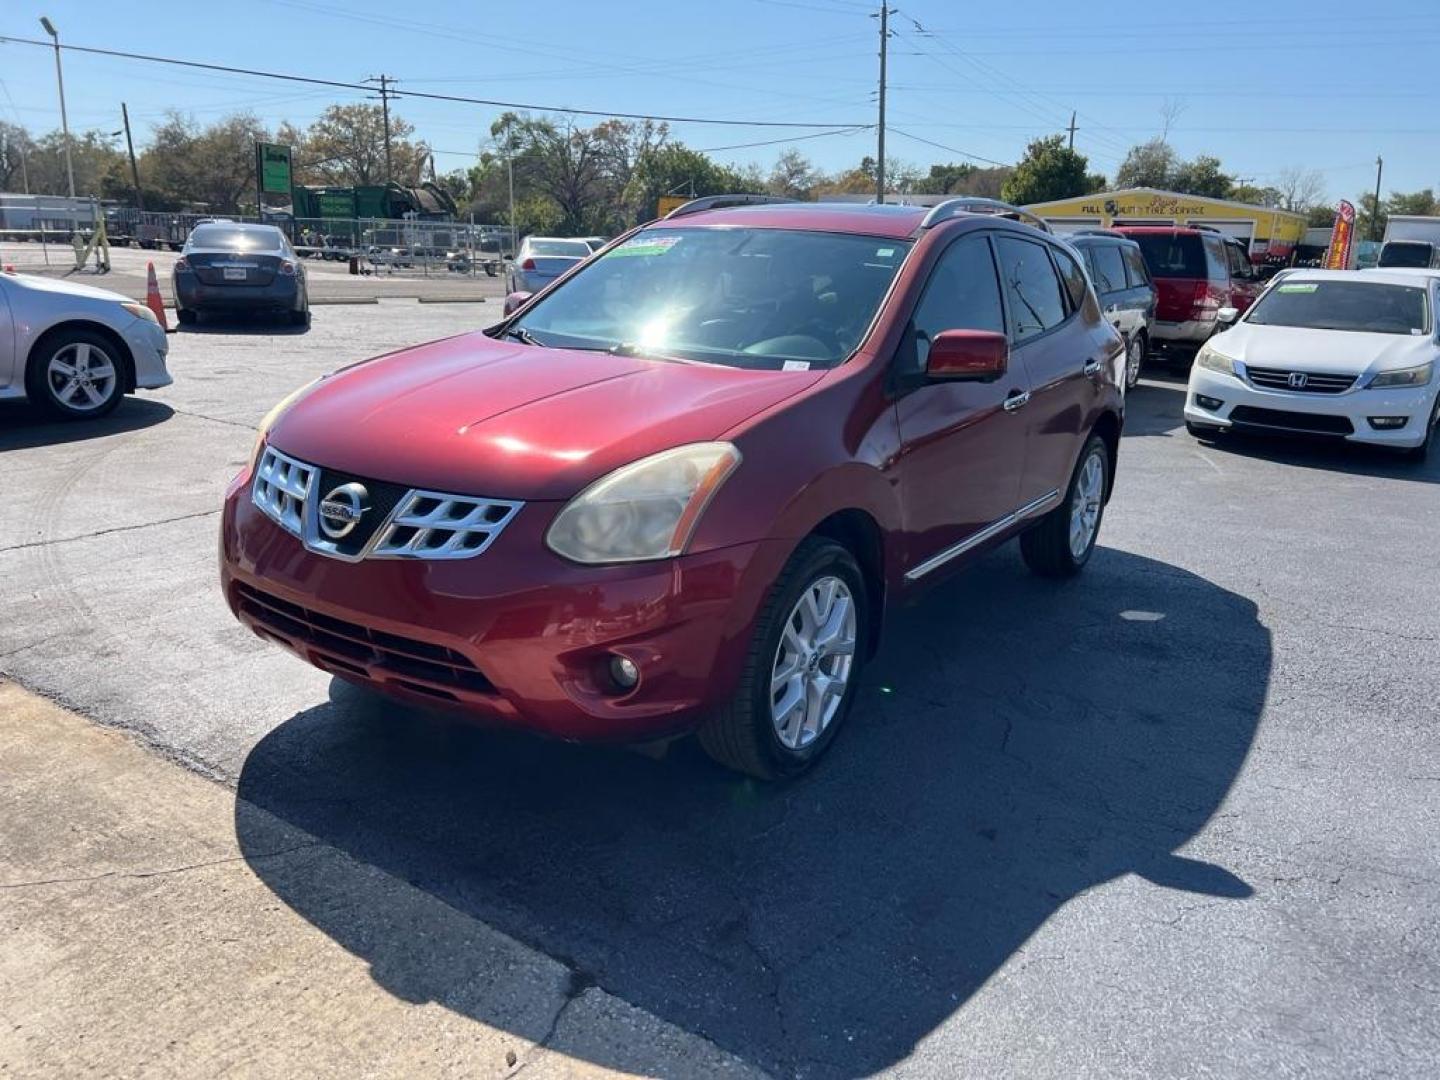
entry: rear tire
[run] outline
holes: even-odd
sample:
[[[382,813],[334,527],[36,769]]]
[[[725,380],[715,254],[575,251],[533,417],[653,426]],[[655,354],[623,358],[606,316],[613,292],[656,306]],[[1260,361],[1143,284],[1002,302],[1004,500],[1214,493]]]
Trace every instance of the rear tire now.
[[[1129,391],[1137,385],[1145,359],[1148,343],[1143,330],[1127,343],[1125,383],[1125,391]]]
[[[177,308],[176,311],[177,322],[182,325],[194,325],[198,323],[198,312],[192,309]]]
[[[819,536],[802,541],[774,583],[755,627],[738,686],[732,698],[708,718],[697,734],[701,747],[720,765],[765,780],[796,776],[810,767],[829,747],[853,703],[864,662],[869,597],[857,562],[844,546]],[[840,683],[837,702],[833,685]]]
[[[1020,537],[1022,555],[1028,567],[1039,576],[1058,578],[1073,576],[1082,570],[1091,557],[1102,524],[1109,473],[1110,450],[1102,437],[1092,433],[1082,450],[1061,503],[1042,518],[1039,523]]]
[[[288,313],[288,321],[293,326],[304,327],[309,325],[311,319],[310,310],[308,306],[298,311],[292,311]]]

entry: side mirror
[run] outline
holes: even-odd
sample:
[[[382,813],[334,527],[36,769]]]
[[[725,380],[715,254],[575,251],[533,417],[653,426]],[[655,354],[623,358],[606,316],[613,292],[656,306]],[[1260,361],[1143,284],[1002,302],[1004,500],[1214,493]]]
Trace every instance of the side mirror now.
[[[1217,312],[1217,319],[1219,323],[1226,325],[1233,325],[1239,317],[1239,313],[1238,309],[1232,306],[1226,306],[1220,308]]]
[[[1008,369],[1009,343],[1004,334],[989,331],[969,330],[946,330],[937,335],[931,342],[926,364],[926,375],[933,379],[985,381],[992,381],[1004,375]]]
[[[503,314],[508,316],[518,309],[530,299],[533,293],[526,291],[515,291],[508,294],[505,299],[503,309]]]

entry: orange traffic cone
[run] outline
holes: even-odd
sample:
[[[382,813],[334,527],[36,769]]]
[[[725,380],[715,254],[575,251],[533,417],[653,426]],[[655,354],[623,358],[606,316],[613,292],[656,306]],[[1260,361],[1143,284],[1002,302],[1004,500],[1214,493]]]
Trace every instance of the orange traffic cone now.
[[[147,263],[147,293],[145,303],[154,314],[160,326],[168,333],[169,329],[153,261]]]

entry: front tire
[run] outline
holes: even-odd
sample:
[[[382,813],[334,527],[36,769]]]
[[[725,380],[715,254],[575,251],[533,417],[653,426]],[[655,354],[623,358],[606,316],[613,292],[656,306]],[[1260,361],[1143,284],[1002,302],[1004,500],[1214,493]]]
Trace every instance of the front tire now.
[[[858,564],[848,549],[826,538],[814,537],[803,542],[789,560],[771,590],[756,626],[736,693],[698,730],[699,743],[714,760],[729,768],[766,780],[796,776],[810,767],[830,745],[853,703],[863,664],[869,600]]]
[[[27,371],[27,394],[35,401],[57,416],[67,419],[96,419],[113,412],[123,396],[124,367],[117,347],[105,338],[91,331],[75,329],[60,331],[42,340],[32,354]]]
[[[1435,450],[1436,434],[1440,427],[1440,395],[1437,399],[1432,410],[1424,441],[1416,447],[1406,449],[1403,453],[1407,460],[1417,463],[1425,463]]]
[[[1073,472],[1063,501],[1020,537],[1022,557],[1031,570],[1040,576],[1057,578],[1073,576],[1082,570],[1093,552],[1103,517],[1109,472],[1110,453],[1107,444],[1099,435],[1092,434],[1086,443]]]

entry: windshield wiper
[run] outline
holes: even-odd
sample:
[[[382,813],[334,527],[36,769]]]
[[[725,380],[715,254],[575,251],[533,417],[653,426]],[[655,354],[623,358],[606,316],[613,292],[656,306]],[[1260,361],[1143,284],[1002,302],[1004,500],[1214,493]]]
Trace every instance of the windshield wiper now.
[[[527,345],[543,347],[543,343],[538,340],[532,333],[522,326],[516,326],[506,330],[503,336],[512,339],[517,340]]]
[[[690,363],[697,362],[683,358],[665,354],[646,349],[633,342],[620,342],[603,350],[611,355],[679,363]]]

